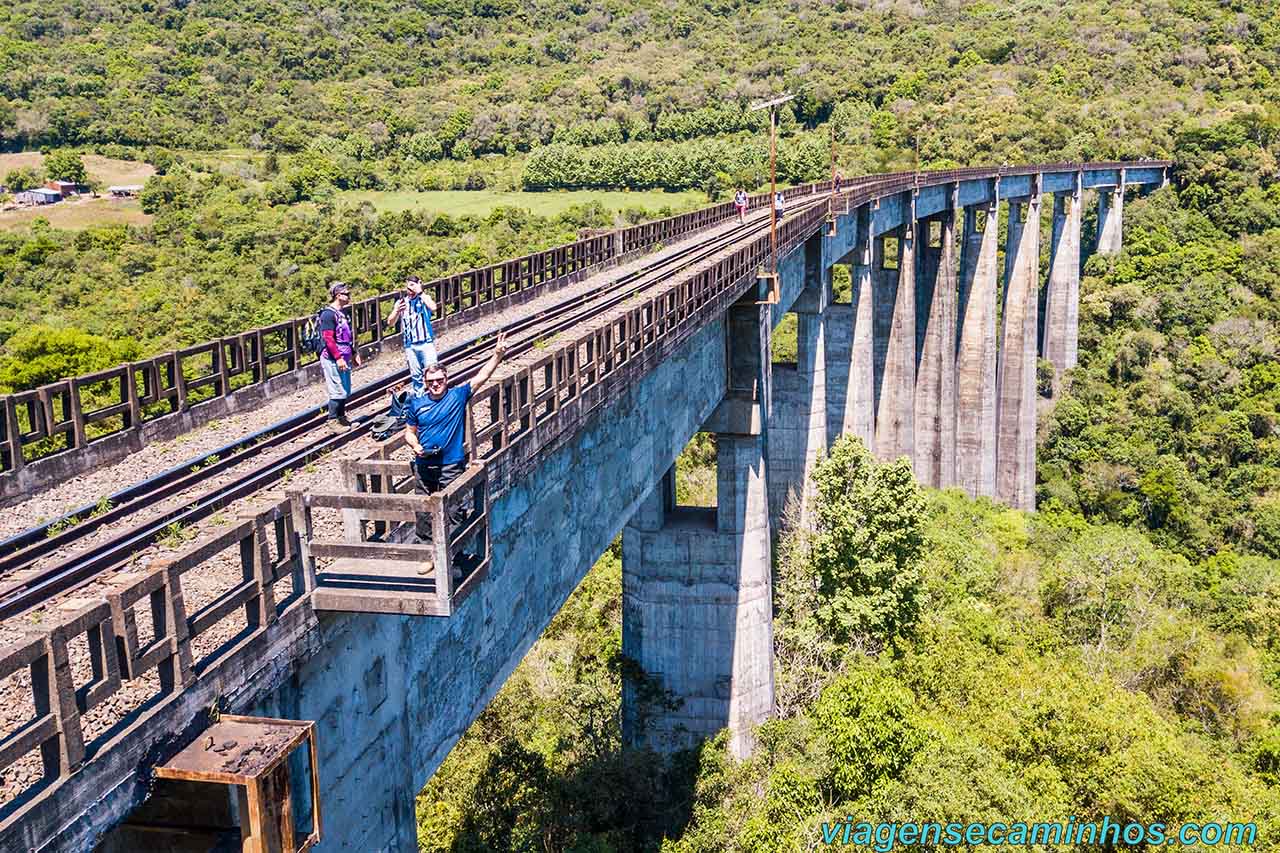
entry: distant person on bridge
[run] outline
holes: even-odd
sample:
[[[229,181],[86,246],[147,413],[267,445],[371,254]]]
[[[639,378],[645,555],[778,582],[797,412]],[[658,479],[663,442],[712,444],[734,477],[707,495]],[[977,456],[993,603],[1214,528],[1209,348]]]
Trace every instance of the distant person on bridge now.
[[[489,380],[506,352],[505,334],[500,332],[494,346],[493,354],[471,381],[449,387],[447,370],[439,362],[424,371],[426,394],[410,399],[404,436],[415,455],[413,467],[418,483],[418,490],[430,494],[443,490],[465,471],[467,462],[465,443],[467,404],[473,394]],[[417,516],[416,531],[421,540],[431,539],[430,518],[423,512]],[[451,518],[451,523],[459,523],[466,513],[461,511],[458,518]]]
[[[834,175],[833,184],[834,192],[838,194],[841,190],[842,184],[842,174],[837,170]]]
[[[426,369],[437,363],[438,357],[435,345],[432,319],[436,310],[436,304],[429,294],[425,293],[420,279],[417,275],[406,278],[402,297],[397,302],[388,319],[388,324],[393,327],[403,316],[402,339],[405,355],[409,368],[414,396],[421,396],[425,390],[423,375]]]
[[[776,217],[779,221],[784,217],[785,201],[782,191],[776,191],[774,198],[774,206]]]
[[[344,282],[336,281],[330,284],[328,293],[331,302],[320,311],[318,327],[323,345],[320,361],[325,379],[328,396],[328,423],[331,428],[344,429],[351,426],[350,420],[346,417],[345,406],[351,390],[351,371],[362,364],[351,323],[346,313],[351,301],[350,290]]]
[[[740,188],[735,192],[734,202],[735,208],[739,218],[740,223],[745,223],[748,204],[748,199],[747,194],[744,189]]]

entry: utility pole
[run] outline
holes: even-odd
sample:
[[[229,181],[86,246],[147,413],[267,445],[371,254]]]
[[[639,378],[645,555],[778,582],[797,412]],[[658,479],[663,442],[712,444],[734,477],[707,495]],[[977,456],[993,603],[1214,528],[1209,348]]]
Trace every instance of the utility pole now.
[[[771,100],[755,104],[750,107],[748,111],[756,111],[762,109],[769,109],[770,119],[770,194],[769,201],[771,217],[770,222],[771,270],[776,282],[777,270],[777,211],[775,200],[777,192],[776,183],[776,147],[777,125],[777,107],[795,98],[794,94],[784,94]]]
[[[829,119],[831,173],[831,191],[829,196],[828,215],[827,219],[828,225],[827,234],[832,237],[836,236],[835,225],[836,221],[834,204],[837,193],[837,166],[834,122]]]

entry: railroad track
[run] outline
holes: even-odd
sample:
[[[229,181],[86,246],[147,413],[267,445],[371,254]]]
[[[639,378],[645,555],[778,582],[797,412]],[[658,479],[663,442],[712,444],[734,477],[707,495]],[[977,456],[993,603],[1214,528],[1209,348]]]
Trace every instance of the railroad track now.
[[[275,484],[289,473],[365,435],[370,428],[367,418],[342,433],[332,434],[288,451],[245,474],[195,497],[191,502],[155,515],[103,542],[89,546],[0,590],[0,620],[14,617],[84,583],[114,567],[128,564],[133,554],[155,542],[171,525],[191,526],[240,499]],[[59,520],[39,525],[0,543],[0,579],[20,574],[50,555],[63,551],[106,525],[122,522],[163,500],[185,492],[202,481],[249,462],[316,429],[325,429],[322,409],[311,409],[109,496],[112,508],[93,515],[94,507],[86,507]],[[697,244],[639,268],[613,281],[559,302],[550,311],[507,324],[500,331],[521,336],[508,345],[508,355],[519,356],[542,340],[570,328],[639,294],[679,270],[706,259],[766,224],[759,219],[735,226],[709,243]],[[451,379],[467,380],[477,372],[496,339],[497,329],[444,350],[440,360],[463,366],[451,369]],[[351,399],[357,409],[379,402],[385,391],[408,378],[408,369],[390,374],[353,392]],[[825,195],[795,206],[793,213],[827,202]]]

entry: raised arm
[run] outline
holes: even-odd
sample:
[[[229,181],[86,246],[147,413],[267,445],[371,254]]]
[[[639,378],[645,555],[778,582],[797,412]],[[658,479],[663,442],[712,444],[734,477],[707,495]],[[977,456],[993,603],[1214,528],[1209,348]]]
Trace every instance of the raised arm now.
[[[473,393],[477,391],[490,379],[506,352],[506,341],[504,332],[499,332],[494,348],[493,353],[489,359],[483,366],[472,381],[471,385]]]
[[[429,311],[434,315],[436,314],[437,308],[436,304],[432,297],[424,290],[421,296],[421,298]]]

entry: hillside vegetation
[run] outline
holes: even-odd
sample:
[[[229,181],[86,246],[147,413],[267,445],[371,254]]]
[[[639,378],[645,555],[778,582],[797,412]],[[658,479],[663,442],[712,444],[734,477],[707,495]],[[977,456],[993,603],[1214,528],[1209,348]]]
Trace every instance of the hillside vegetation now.
[[[965,2],[861,2],[802,0],[787,3],[540,0],[364,0],[319,8],[295,0],[266,4],[254,1],[93,3],[17,0],[0,13],[0,139],[11,147],[107,144],[205,150],[242,145],[284,152],[302,151],[327,136],[346,140],[356,158],[393,152],[415,160],[525,151],[550,142],[592,144],[684,139],[729,134],[759,125],[741,110],[752,99],[784,89],[800,92],[793,119],[811,128],[836,113],[847,142],[873,141],[879,149],[920,147],[923,160],[1028,159],[1046,154],[1068,158],[1147,154],[1168,146],[1182,121],[1216,104],[1253,100],[1273,87],[1280,48],[1280,25],[1268,0],[1223,4],[1200,0]]]
[[[799,0],[783,5],[724,0],[587,4],[578,0],[364,0],[319,8],[299,2],[20,2],[0,8],[0,149],[71,148],[155,165],[135,222],[63,220],[75,233],[36,218],[0,239],[0,356],[29,361],[31,341],[58,327],[77,345],[65,356],[40,350],[47,370],[0,376],[8,389],[57,378],[102,348],[92,336],[130,340],[138,353],[162,351],[313,310],[326,281],[340,277],[369,293],[411,270],[432,277],[570,239],[580,229],[640,218],[640,205],[589,206],[546,217],[499,209],[481,216],[415,211],[376,213],[412,192],[520,188],[697,188],[715,197],[736,183],[757,187],[764,178],[763,114],[745,111],[754,99],[786,89],[798,95],[783,111],[779,162],[784,182],[826,176],[831,135],[844,172],[991,162],[1150,156],[1197,151],[1182,179],[1204,190],[1182,196],[1189,209],[1232,204],[1231,224],[1261,230],[1275,171],[1280,25],[1269,0],[1165,0],[990,3]],[[378,198],[372,209],[349,199]]]

